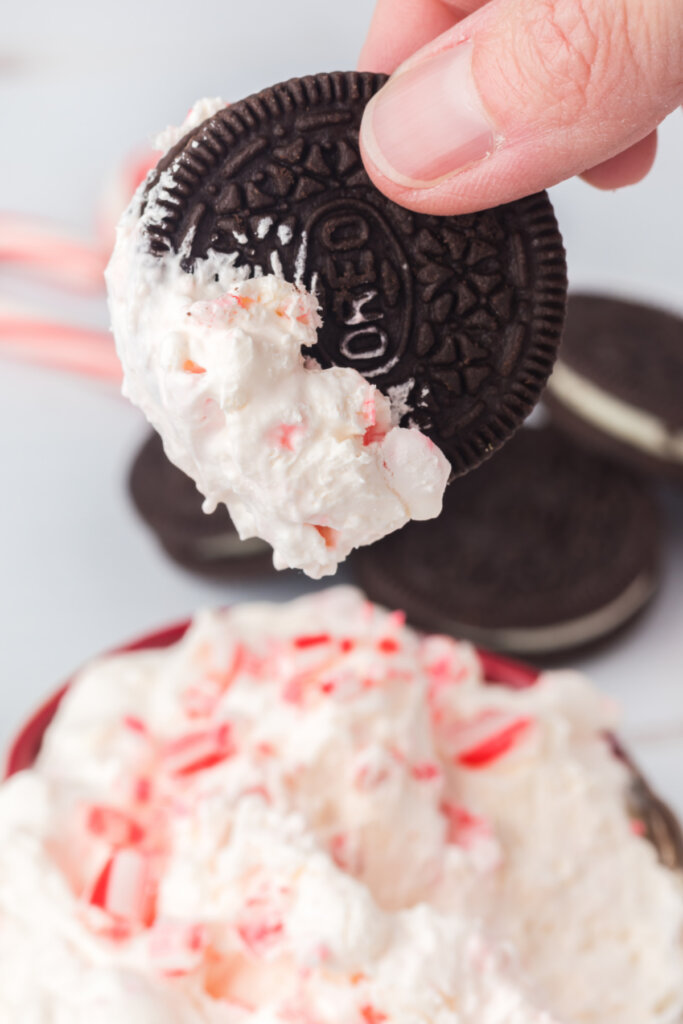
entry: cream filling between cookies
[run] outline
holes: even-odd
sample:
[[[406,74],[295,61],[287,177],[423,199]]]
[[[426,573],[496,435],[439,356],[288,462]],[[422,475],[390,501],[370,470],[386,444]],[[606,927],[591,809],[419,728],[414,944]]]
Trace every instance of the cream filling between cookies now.
[[[204,561],[211,561],[225,558],[238,559],[266,555],[271,552],[270,545],[258,538],[251,538],[247,540],[242,540],[234,533],[228,531],[215,537],[194,539],[191,543],[191,550],[196,557]]]
[[[656,588],[656,579],[649,573],[642,573],[616,598],[597,610],[569,621],[541,627],[523,628],[477,629],[463,623],[454,625],[453,632],[467,634],[473,641],[485,646],[490,646],[518,654],[541,654],[565,647],[579,646],[597,639],[624,624],[642,608],[652,596]]]
[[[549,392],[571,411],[611,436],[648,454],[673,461],[683,462],[683,431],[670,431],[662,420],[612,395],[560,360],[556,364],[547,385]]]

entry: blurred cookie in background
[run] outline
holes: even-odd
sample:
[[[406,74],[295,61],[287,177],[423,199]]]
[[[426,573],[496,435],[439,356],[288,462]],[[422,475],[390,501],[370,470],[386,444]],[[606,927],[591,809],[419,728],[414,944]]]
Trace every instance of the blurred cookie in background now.
[[[683,481],[683,318],[650,306],[601,295],[573,294],[569,298],[566,324],[559,357],[543,397],[555,423],[577,440],[636,467]]]
[[[142,518],[153,531],[164,549],[173,560],[188,570],[210,578],[229,581],[274,573],[271,547],[258,538],[241,541],[225,507],[221,505],[212,515],[202,512],[202,498],[193,481],[167,459],[159,435],[154,431],[137,454],[129,475],[129,489],[134,505]]]
[[[412,523],[369,548],[353,553],[354,572],[371,599],[406,611],[409,621],[418,627],[469,639],[486,648],[541,658],[593,643],[622,627],[647,605],[657,589],[661,523],[656,500],[646,479],[616,463],[591,454],[552,427],[523,430],[487,464],[449,486],[440,519],[423,523]]]

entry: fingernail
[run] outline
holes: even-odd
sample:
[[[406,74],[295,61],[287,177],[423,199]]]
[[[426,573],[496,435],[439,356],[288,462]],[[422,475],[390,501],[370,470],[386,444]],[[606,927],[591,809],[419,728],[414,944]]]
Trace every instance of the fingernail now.
[[[443,178],[490,155],[495,148],[496,134],[479,98],[472,73],[472,43],[464,42],[451,49],[429,58],[403,72],[399,71],[375,96],[366,109],[361,128],[361,137],[367,154],[383,174],[398,184],[414,188],[430,187]]]

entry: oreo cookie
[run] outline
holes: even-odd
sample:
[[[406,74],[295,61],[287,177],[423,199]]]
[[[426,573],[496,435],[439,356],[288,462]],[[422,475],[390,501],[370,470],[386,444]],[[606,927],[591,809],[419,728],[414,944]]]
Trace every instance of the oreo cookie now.
[[[216,579],[232,580],[275,572],[272,562],[272,550],[268,544],[257,538],[241,541],[226,508],[221,505],[214,513],[207,515],[202,510],[202,498],[193,481],[167,459],[160,436],[154,431],[140,450],[131,468],[129,479],[129,491],[137,511],[156,535],[163,548],[174,561],[190,571]]]
[[[570,296],[564,338],[560,355],[546,392],[547,405],[555,422],[578,440],[634,466],[683,480],[683,400],[681,396],[683,376],[683,318],[645,305],[605,296],[577,294]]]
[[[646,780],[634,767],[630,759],[625,758],[630,767],[634,770],[634,777],[629,790],[629,809],[633,818],[642,824],[643,832],[656,849],[661,863],[670,870],[683,871],[683,834],[677,818],[669,806],[659,799]]]
[[[518,654],[546,656],[591,643],[620,628],[646,605],[657,589],[660,530],[658,509],[646,482],[636,473],[589,453],[552,428],[526,429],[479,471],[453,483],[447,491],[441,518],[427,523],[410,523],[402,530],[353,555],[352,566],[370,598],[403,610],[417,627],[471,639],[483,647]]]
[[[491,210],[460,217],[439,217],[413,213],[389,201],[370,183],[357,148],[359,127],[365,104],[386,79],[380,74],[342,72],[295,79],[272,87],[221,110],[187,135],[164,156],[148,181],[141,208],[143,229],[151,255],[182,254],[182,267],[188,272],[211,251],[234,255],[235,266],[247,265],[254,274],[280,272],[317,294],[324,322],[312,354],[320,364],[353,367],[390,397],[403,425],[415,425],[428,434],[450,459],[455,476],[481,463],[515,431],[538,399],[553,364],[563,324],[566,293],[566,267],[562,242],[548,197],[544,192]]]

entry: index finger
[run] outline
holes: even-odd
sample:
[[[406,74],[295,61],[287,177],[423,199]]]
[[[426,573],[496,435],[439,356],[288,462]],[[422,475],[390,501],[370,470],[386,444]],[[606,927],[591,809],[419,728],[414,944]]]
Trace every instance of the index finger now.
[[[359,70],[391,73],[406,59],[427,43],[456,24],[462,15],[460,8],[474,7],[472,0],[457,0],[454,6],[444,0],[377,0],[369,31],[359,59]]]

